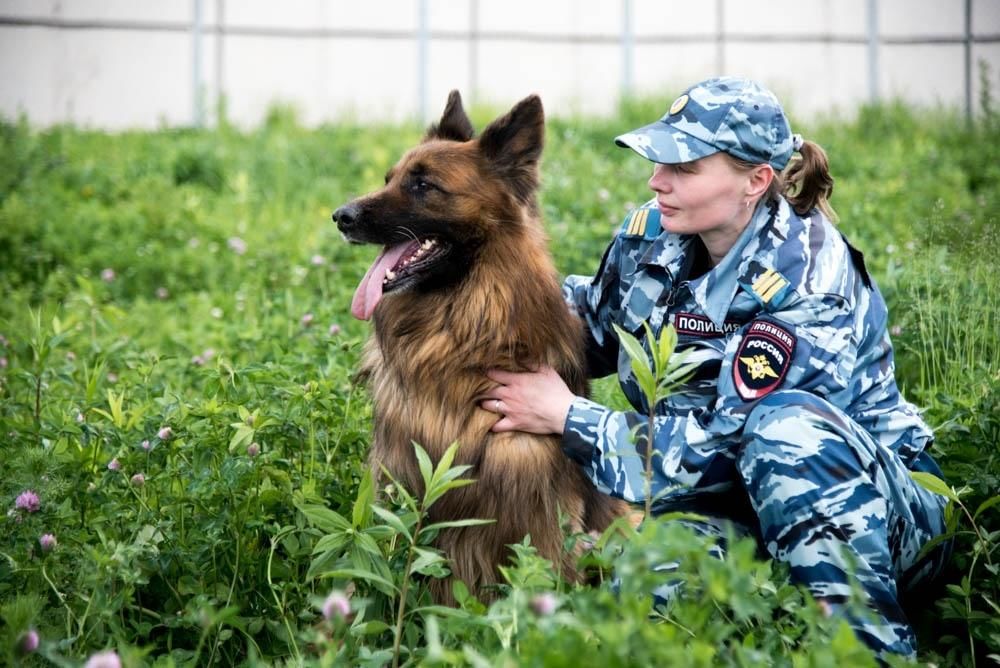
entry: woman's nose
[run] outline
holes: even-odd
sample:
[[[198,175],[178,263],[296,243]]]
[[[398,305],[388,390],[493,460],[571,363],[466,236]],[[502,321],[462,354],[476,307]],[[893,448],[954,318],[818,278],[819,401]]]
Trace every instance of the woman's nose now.
[[[655,192],[667,192],[670,188],[670,181],[668,177],[668,173],[662,164],[656,164],[652,174],[648,181],[648,187]]]

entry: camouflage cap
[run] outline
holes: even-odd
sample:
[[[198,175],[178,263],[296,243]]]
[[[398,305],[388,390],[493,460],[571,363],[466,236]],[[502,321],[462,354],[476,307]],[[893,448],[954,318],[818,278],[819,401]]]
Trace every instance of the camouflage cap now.
[[[793,138],[788,121],[780,104],[774,94],[756,82],[744,78],[722,77],[709,79],[696,84],[675,100],[667,112],[660,120],[617,137],[615,141],[617,145],[631,148],[651,161],[668,164],[688,162],[722,151],[756,164],[768,163],[780,171],[786,166],[794,149]]]

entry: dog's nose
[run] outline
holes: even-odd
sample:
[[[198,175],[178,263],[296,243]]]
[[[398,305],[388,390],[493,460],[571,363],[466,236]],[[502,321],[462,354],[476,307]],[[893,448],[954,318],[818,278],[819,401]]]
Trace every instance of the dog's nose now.
[[[341,231],[346,231],[356,226],[360,211],[358,206],[353,203],[348,203],[335,210],[332,215],[333,220]]]

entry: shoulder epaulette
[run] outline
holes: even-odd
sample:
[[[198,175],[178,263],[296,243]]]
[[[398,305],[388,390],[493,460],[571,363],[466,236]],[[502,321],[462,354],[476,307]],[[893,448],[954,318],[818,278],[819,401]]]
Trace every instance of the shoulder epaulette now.
[[[655,240],[663,231],[660,224],[660,214],[658,209],[654,208],[640,208],[632,211],[626,218],[621,229],[621,235],[627,237],[641,237],[647,240]]]
[[[790,289],[790,283],[782,274],[755,261],[751,261],[746,271],[738,280],[739,284],[759,302],[765,309],[773,309],[779,307],[784,300]]]

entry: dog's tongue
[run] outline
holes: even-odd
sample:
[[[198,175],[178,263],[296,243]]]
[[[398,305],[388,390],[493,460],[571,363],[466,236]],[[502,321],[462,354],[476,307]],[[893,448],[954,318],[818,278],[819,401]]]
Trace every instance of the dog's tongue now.
[[[420,244],[416,241],[410,241],[387,247],[381,252],[369,269],[357,288],[352,301],[351,311],[354,317],[363,320],[370,319],[383,294],[382,285],[387,270],[392,268],[407,251],[415,250],[415,246]]]

